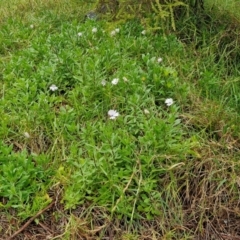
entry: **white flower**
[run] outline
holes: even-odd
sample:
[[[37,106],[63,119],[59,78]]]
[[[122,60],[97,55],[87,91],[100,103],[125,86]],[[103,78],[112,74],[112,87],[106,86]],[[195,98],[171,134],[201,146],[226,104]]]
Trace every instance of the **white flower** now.
[[[114,85],[118,84],[119,79],[118,78],[114,78],[111,83]]]
[[[140,33],[143,35],[145,35],[146,34],[146,30],[144,30]]]
[[[33,29],[34,27],[33,23],[32,25],[31,23],[30,28]]]
[[[144,109],[144,112],[146,115],[151,113],[149,111],[148,109]]]
[[[160,56],[157,60],[158,63],[161,63],[163,60]]]
[[[24,132],[24,134],[23,134],[26,138],[30,138],[30,134],[28,132]]]
[[[111,31],[110,35],[112,36],[116,35],[116,31],[114,30],[112,31]]]
[[[113,36],[117,35],[115,34],[118,33],[120,32],[120,29],[118,28],[114,29],[116,30],[111,31],[110,35]]]
[[[92,33],[96,33],[97,32],[97,28],[95,26],[92,30]]]
[[[113,120],[120,115],[119,114],[116,110],[109,110],[108,113],[109,118]]]
[[[78,32],[77,36],[78,34],[78,37],[82,37],[83,33],[82,35],[82,32]]]
[[[50,86],[50,90],[53,91],[59,90],[58,89],[58,87],[57,86],[53,84],[53,85]]]
[[[126,82],[128,82],[128,79],[125,77],[123,77],[123,81]]]
[[[168,98],[165,100],[165,104],[168,106],[171,106],[174,102],[172,98]]]
[[[102,80],[101,82],[102,86],[105,86],[107,84],[106,80]]]

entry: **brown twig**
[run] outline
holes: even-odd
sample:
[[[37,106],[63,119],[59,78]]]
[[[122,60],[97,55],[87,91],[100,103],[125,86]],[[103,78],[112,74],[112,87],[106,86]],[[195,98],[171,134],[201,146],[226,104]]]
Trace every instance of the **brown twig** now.
[[[220,234],[224,239],[229,240],[240,240],[240,236],[235,236],[224,234]]]
[[[54,201],[52,202],[51,202],[48,206],[41,210],[34,216],[29,219],[23,226],[12,235],[8,238],[6,239],[9,240],[10,240],[14,238],[15,237],[25,229],[29,226],[32,221],[44,212],[52,207],[55,203],[55,201]]]
[[[38,226],[39,225],[46,231],[52,234],[53,234],[53,231],[42,223],[40,222],[38,222]]]

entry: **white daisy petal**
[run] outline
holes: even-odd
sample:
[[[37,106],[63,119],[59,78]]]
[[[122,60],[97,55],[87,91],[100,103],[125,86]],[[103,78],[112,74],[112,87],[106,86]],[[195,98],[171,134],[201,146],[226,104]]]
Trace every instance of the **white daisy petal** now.
[[[30,138],[30,134],[28,132],[24,132],[24,134],[23,134],[26,138]]]
[[[102,86],[105,86],[107,84],[106,80],[102,80],[101,82]]]
[[[58,89],[58,87],[57,86],[53,84],[53,85],[50,86],[50,90],[53,91],[59,90]]]
[[[118,78],[114,78],[111,83],[114,85],[117,85],[119,81],[119,79]]]
[[[119,113],[115,110],[109,110],[108,113],[109,118],[113,120],[119,116]]]
[[[172,98],[168,98],[165,100],[165,104],[168,106],[171,106],[174,102]]]
[[[116,34],[116,31],[114,30],[112,31],[111,31],[110,35],[113,36],[117,35]]]
[[[92,30],[92,33],[96,33],[97,32],[97,28],[95,26]]]
[[[148,109],[144,109],[144,112],[146,115],[151,113],[149,111]]]

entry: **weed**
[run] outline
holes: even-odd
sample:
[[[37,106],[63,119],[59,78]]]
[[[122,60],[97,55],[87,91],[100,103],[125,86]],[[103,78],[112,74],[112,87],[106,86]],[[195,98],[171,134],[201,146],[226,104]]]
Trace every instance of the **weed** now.
[[[113,239],[191,239],[195,238],[208,239],[209,234],[216,238],[220,236],[213,229],[222,229],[222,221],[234,230],[228,232],[233,236],[238,234],[233,225],[238,224],[237,213],[239,190],[239,123],[237,56],[228,63],[226,59],[230,56],[224,40],[215,48],[218,34],[213,21],[210,28],[215,35],[213,39],[207,28],[199,29],[193,23],[187,31],[183,29],[178,36],[186,36],[192,45],[180,40],[173,34],[166,36],[147,30],[141,21],[135,19],[121,24],[117,22],[112,25],[101,20],[83,18],[91,7],[84,5],[79,6],[76,1],[64,2],[44,1],[39,5],[34,1],[7,6],[16,11],[24,8],[24,13],[12,15],[9,10],[1,20],[2,25],[0,54],[1,59],[0,106],[0,138],[0,185],[1,213],[4,220],[0,224],[15,222],[17,227],[25,220],[37,216],[31,226],[45,229],[44,238],[80,239],[90,237],[102,240],[106,235]],[[1,229],[1,234],[7,237],[16,229],[12,226],[8,232]],[[217,52],[221,46],[226,55],[219,60]],[[50,202],[54,203],[49,211],[41,212]],[[49,229],[48,224],[54,225],[54,230]],[[81,9],[79,16],[76,9]]]

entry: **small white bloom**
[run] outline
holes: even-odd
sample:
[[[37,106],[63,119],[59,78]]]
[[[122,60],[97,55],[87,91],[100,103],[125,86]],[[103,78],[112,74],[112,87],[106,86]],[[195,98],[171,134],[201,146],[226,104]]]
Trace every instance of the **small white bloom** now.
[[[151,113],[149,111],[148,109],[144,109],[144,112],[146,115]]]
[[[32,25],[31,23],[30,28],[33,29],[34,27],[33,23]]]
[[[109,110],[108,113],[109,118],[113,120],[120,115],[119,114],[116,110]]]
[[[161,63],[163,60],[160,56],[157,60],[158,63]]]
[[[58,87],[57,86],[53,84],[53,85],[50,86],[50,90],[53,91],[59,90],[58,89]]]
[[[95,26],[92,30],[92,33],[96,33],[97,32],[97,28]]]
[[[128,79],[125,77],[123,77],[123,81],[126,82],[128,82]]]
[[[24,134],[23,134],[26,138],[30,138],[30,134],[28,132],[24,132]]]
[[[113,36],[117,35],[116,34],[116,31],[114,30],[112,31],[111,31],[110,35]]]
[[[113,36],[117,35],[116,34],[116,31],[114,30],[112,31],[111,31],[110,35]]]
[[[77,36],[78,34],[78,37],[82,37],[83,33],[82,35],[82,32],[78,32]]]
[[[113,36],[117,35],[115,34],[118,33],[120,32],[120,29],[118,28],[114,29],[116,30],[111,31],[110,35]]]
[[[143,35],[145,35],[146,34],[146,30],[144,30],[140,33]]]
[[[111,83],[114,85],[117,85],[119,80],[118,78],[114,78]]]
[[[106,80],[102,80],[101,82],[102,86],[105,86],[107,84]]]
[[[165,100],[165,104],[168,106],[171,106],[174,102],[172,98],[168,98]]]

